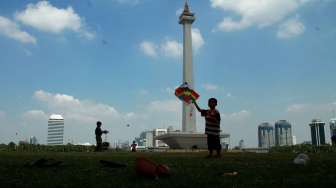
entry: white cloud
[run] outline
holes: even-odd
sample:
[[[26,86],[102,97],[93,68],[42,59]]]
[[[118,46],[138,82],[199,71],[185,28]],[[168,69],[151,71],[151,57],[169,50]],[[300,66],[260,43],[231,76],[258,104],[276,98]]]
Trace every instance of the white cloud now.
[[[293,104],[289,106],[288,105],[287,112],[293,113],[296,113],[305,111],[308,106],[307,104]]]
[[[218,86],[214,84],[208,83],[204,84],[203,83],[203,88],[208,91],[214,91],[218,89]]]
[[[23,114],[23,118],[27,120],[45,120],[45,122],[47,121],[48,117],[46,113],[44,111],[40,110],[32,110],[28,111]]]
[[[140,45],[140,50],[146,55],[150,57],[165,56],[165,57],[176,58],[181,58],[183,53],[183,44],[175,40],[167,39],[160,43],[161,44],[156,44],[152,42],[148,41],[143,41]],[[197,53],[204,44],[205,42],[200,30],[197,28],[193,28],[192,31],[192,40],[193,50]]]
[[[32,52],[31,51],[27,49],[23,49],[24,52],[26,56],[32,56]]]
[[[175,112],[177,113],[181,111],[181,102],[180,104],[178,100],[165,100],[161,101],[154,101],[150,102],[148,106],[148,110],[151,112]]]
[[[142,95],[148,95],[149,93],[149,91],[145,89],[142,89],[138,92]]]
[[[114,1],[121,4],[125,4],[136,5],[140,3],[140,0],[112,0]]]
[[[177,9],[175,13],[176,13],[176,16],[180,16],[182,13],[184,9],[182,8],[178,8],[180,9]]]
[[[324,116],[325,114],[332,115],[333,112],[336,108],[336,104],[335,102],[331,102],[329,103],[313,104],[305,103],[307,104],[302,104],[296,103],[298,104],[292,104],[287,107],[286,112],[290,113],[288,114],[299,115],[300,112],[302,115],[313,114],[309,116],[311,117],[316,116],[316,117],[320,116]]]
[[[35,44],[36,42],[36,38],[24,31],[22,31],[16,23],[4,17],[0,16],[0,34],[18,41],[24,43],[31,43]]]
[[[34,93],[34,97],[38,100],[46,104],[50,112],[55,113],[63,114],[65,118],[85,122],[93,122],[98,119],[115,118],[120,118],[120,114],[114,107],[104,104],[94,102],[85,100],[79,100],[72,96],[64,94],[55,94],[43,91],[44,90],[39,90]]]
[[[41,1],[35,4],[28,4],[25,10],[16,13],[16,19],[25,24],[32,27],[45,32],[60,33],[66,30],[74,31],[78,33],[82,36],[88,39],[92,39],[94,36],[94,34],[89,32],[85,29],[85,25],[83,19],[81,19],[79,15],[75,12],[71,6],[69,6],[65,9],[55,7],[47,1]]]
[[[144,41],[140,44],[140,48],[142,52],[146,55],[150,57],[157,57],[157,46],[153,43],[148,41]]]
[[[2,120],[6,117],[6,113],[5,112],[0,110],[0,120]]]
[[[305,28],[304,24],[299,21],[298,18],[293,18],[295,19],[290,19],[286,21],[279,26],[279,29],[277,33],[277,37],[282,39],[286,39],[298,36],[304,33],[305,29]]]
[[[160,47],[163,55],[169,57],[177,58],[182,57],[183,49],[183,48],[182,44],[174,40],[167,40],[163,43],[162,43]]]
[[[107,138],[110,143],[117,139],[126,140],[139,136],[141,131],[150,130],[154,128],[165,128],[171,125],[176,128],[180,129],[182,107],[180,102],[176,99],[159,100],[155,100],[147,103],[142,106],[136,106],[137,111],[120,113],[111,105],[81,99],[67,94],[53,93],[47,92],[43,90],[39,90],[33,93],[33,98],[40,103],[40,109],[36,110],[30,110],[22,114],[21,121],[12,123],[1,117],[5,116],[5,112],[0,111],[0,137],[4,141],[8,142],[14,138],[10,137],[5,137],[5,135],[13,135],[15,138],[15,132],[19,131],[19,139],[29,138],[31,136],[36,136],[43,145],[46,141],[48,115],[55,113],[63,115],[65,123],[64,136],[64,142],[72,141],[75,143],[82,143],[86,142],[95,143],[94,136],[95,123],[99,120],[103,122],[103,128],[110,131]],[[16,128],[15,129],[7,127],[9,125]],[[128,124],[131,126],[126,126]]]
[[[173,95],[175,93],[175,89],[171,87],[166,87],[166,88],[162,90],[164,92],[170,95]],[[176,88],[179,86],[174,87]]]
[[[251,112],[247,110],[242,110],[238,112],[236,112],[223,114],[221,115],[224,121],[241,121],[246,119],[250,117],[251,116]]]
[[[300,7],[311,0],[210,0],[212,7],[221,9],[226,12],[232,12],[240,17],[239,19],[235,19],[231,17],[225,17],[217,26],[215,30],[230,32],[231,31],[235,31],[245,29],[252,26],[256,26],[260,28],[272,25],[278,23],[294,12]]]
[[[199,29],[197,28],[193,28],[192,31],[192,40],[193,50],[194,48],[195,52],[198,52],[199,50],[204,44],[205,43],[202,35]]]

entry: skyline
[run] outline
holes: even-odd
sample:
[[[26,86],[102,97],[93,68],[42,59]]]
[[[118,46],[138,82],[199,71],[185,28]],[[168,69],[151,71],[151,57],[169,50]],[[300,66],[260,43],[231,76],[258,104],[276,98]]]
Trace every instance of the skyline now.
[[[63,114],[65,121],[65,141],[70,137],[79,143],[89,142],[94,143],[93,133],[96,121],[101,120],[104,127],[112,133],[107,137],[112,140],[138,137],[141,131],[172,126],[176,129],[181,129],[181,104],[174,94],[174,88],[182,83],[182,28],[178,23],[178,17],[185,3],[181,0],[170,1],[138,0],[107,0],[79,2],[62,0],[58,1],[0,1],[0,47],[2,52],[0,62],[0,83],[4,88],[0,94],[0,143],[7,143],[15,137],[15,133],[24,138],[35,136],[42,142],[46,140],[48,116],[54,113]],[[326,0],[278,0],[262,1],[264,6],[250,0],[241,0],[236,4],[226,0],[210,0],[208,1],[189,1],[190,7],[197,17],[193,27],[193,53],[195,89],[200,95],[199,104],[205,109],[208,97],[216,97],[219,101],[218,109],[222,117],[221,129],[225,132],[231,134],[231,146],[238,145],[239,140],[244,139],[246,146],[257,146],[257,128],[260,123],[287,119],[292,125],[293,132],[299,143],[310,139],[309,123],[316,117],[327,123],[332,118],[332,110],[336,108],[335,79],[333,75],[335,68],[336,27],[334,23],[336,1]],[[197,131],[204,132],[204,121],[197,113]],[[327,127],[325,135],[330,135]]]

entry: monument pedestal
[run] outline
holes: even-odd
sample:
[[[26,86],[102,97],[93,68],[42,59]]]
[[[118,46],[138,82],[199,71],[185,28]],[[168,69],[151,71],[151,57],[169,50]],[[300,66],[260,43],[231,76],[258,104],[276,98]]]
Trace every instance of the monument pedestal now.
[[[190,149],[194,148],[201,149],[207,149],[207,135],[203,133],[197,133],[177,132],[172,132],[163,135],[157,136],[153,139],[157,139],[160,140],[164,142],[172,149]],[[227,139],[231,136],[228,134],[222,134],[220,135],[222,146],[223,144],[227,144],[229,143],[225,143],[224,139]]]

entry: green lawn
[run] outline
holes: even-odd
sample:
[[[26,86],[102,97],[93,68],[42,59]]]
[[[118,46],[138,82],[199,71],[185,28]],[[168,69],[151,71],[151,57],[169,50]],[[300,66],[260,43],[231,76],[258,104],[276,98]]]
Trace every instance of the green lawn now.
[[[224,153],[222,158],[218,159],[204,159],[205,153],[132,153],[120,152],[86,153],[82,152],[76,153],[42,153],[8,152],[0,152],[0,188],[11,187],[119,187],[214,187],[315,187],[335,187],[336,183],[336,153],[310,154],[311,160],[310,165],[302,166],[291,164],[295,154],[288,154],[284,153],[278,154],[231,153]],[[134,169],[135,159],[139,156],[144,156],[158,163],[162,163],[166,164],[172,169],[173,176],[156,179],[145,178],[137,176]],[[51,158],[64,161],[63,166],[47,168],[29,167],[23,167],[26,162],[42,158]],[[111,160],[128,164],[128,168],[115,169],[103,167],[99,162],[100,159]],[[222,176],[226,172],[231,172],[236,170],[239,174],[236,176]]]

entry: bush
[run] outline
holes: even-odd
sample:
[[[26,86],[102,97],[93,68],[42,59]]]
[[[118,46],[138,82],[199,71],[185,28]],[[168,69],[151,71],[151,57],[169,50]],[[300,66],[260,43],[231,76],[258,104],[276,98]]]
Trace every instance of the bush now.
[[[9,151],[28,152],[90,152],[94,151],[95,147],[96,146],[91,146],[73,145],[68,144],[66,145],[58,145],[54,146],[44,145],[34,145],[26,143],[19,143],[19,145],[15,145],[15,143],[11,142],[7,145],[5,144],[1,144],[0,147],[0,151]]]
[[[303,144],[298,144],[300,145],[288,146],[277,146],[270,148],[270,152],[284,152],[305,153],[329,153],[331,152],[336,153],[336,147],[328,145],[314,146],[315,145]]]

